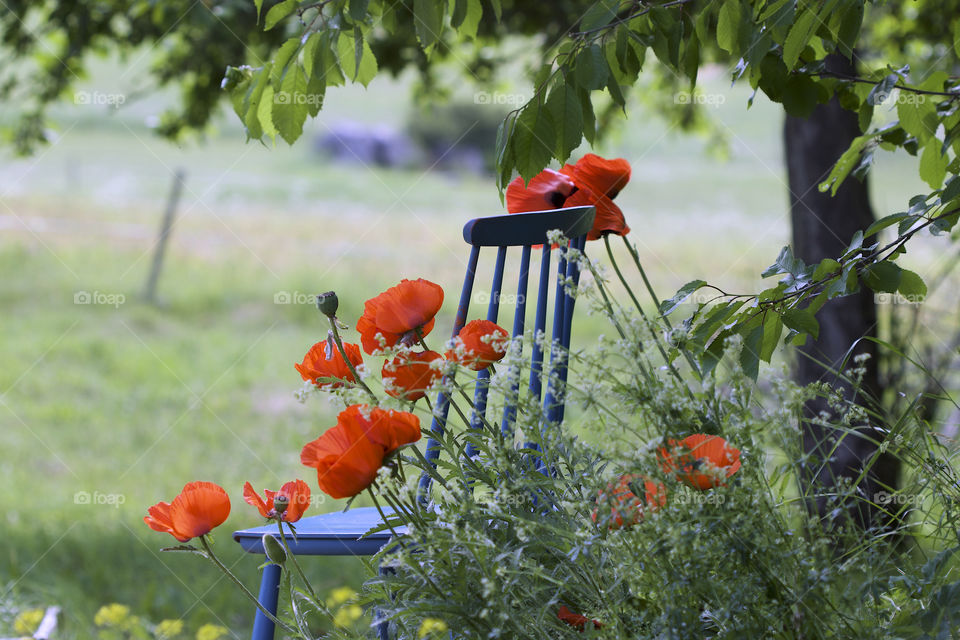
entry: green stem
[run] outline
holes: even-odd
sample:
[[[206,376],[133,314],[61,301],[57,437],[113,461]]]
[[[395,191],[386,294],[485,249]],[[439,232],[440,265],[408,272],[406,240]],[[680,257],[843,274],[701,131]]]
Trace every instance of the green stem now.
[[[380,402],[377,397],[361,378],[352,362],[348,357],[343,346],[336,323],[336,318],[330,315],[329,319],[335,343],[344,361],[347,365],[354,377],[357,384],[363,388],[370,396],[375,406]]]
[[[609,242],[609,235],[604,235],[603,237],[608,256],[613,267],[619,279],[628,293],[633,303],[650,332],[656,346],[663,359],[672,375],[687,389],[689,395],[693,400],[693,394],[686,385],[686,383],[669,358],[662,344],[657,329],[645,313],[643,309],[623,275],[612,252]]]
[[[635,247],[630,244],[626,236],[621,236],[636,265],[647,290],[658,310],[660,307],[661,301],[655,293],[642,265]],[[661,316],[668,328],[672,329],[672,325],[667,317]]]
[[[287,555],[287,558],[291,560],[300,578],[310,595],[317,605],[320,605],[320,601],[312,586],[306,577],[299,563],[296,559],[296,555],[291,552],[282,527],[282,521],[278,519],[277,522],[280,534],[281,542]]]
[[[274,623],[288,632],[297,632],[294,628],[279,619],[265,608],[259,601],[233,573],[216,557],[206,539],[205,536],[200,536],[199,539],[209,559],[231,580],[235,583],[248,598],[254,602],[258,609]]]

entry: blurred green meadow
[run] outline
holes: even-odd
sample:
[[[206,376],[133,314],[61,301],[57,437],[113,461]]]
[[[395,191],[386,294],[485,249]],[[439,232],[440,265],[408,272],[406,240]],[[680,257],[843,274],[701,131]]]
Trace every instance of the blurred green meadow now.
[[[315,153],[309,139],[344,120],[401,127],[411,115],[410,80],[378,78],[368,90],[349,88],[331,92],[319,120],[307,124],[310,133],[296,146],[248,144],[232,113],[226,113],[205,139],[177,146],[155,138],[147,124],[172,97],[165,94],[113,107],[84,104],[62,105],[51,145],[33,158],[0,157],[0,363],[0,520],[4,534],[0,560],[0,602],[15,606],[59,604],[63,609],[64,637],[90,637],[95,612],[102,604],[121,602],[144,619],[183,618],[191,629],[208,622],[227,626],[237,638],[248,634],[253,610],[215,569],[192,555],[158,553],[174,539],[151,531],[141,522],[147,506],[174,497],[188,480],[211,480],[225,487],[232,496],[233,514],[215,536],[220,554],[252,588],[257,583],[259,559],[237,552],[228,532],[261,523],[239,493],[245,480],[262,490],[300,476],[317,489],[311,473],[299,464],[300,447],[334,423],[337,407],[317,397],[302,405],[294,396],[302,382],[292,366],[326,330],[308,295],[332,289],[340,294],[342,319],[354,324],[364,301],[405,277],[434,279],[448,294],[431,346],[437,348],[449,331],[466,257],[460,231],[466,219],[504,212],[492,177],[418,170],[390,170],[332,163]],[[719,75],[706,81],[704,91],[723,96],[723,103],[707,109],[731,142],[727,161],[710,156],[703,140],[679,133],[638,105],[595,152],[629,159],[634,178],[618,198],[655,286],[664,297],[699,276],[732,291],[751,291],[788,237],[788,211],[778,109],[760,100],[746,110],[747,92]],[[173,171],[182,167],[187,179],[159,286],[159,306],[141,299]],[[878,214],[894,212],[923,187],[911,181],[907,158],[880,158],[873,184]],[[309,563],[322,590],[359,583],[358,560],[319,559]],[[130,90],[114,67],[107,63],[81,91],[122,92]],[[605,331],[601,318],[578,318],[581,341]],[[342,509],[342,501],[326,500],[314,512]],[[0,637],[9,633],[0,614]]]

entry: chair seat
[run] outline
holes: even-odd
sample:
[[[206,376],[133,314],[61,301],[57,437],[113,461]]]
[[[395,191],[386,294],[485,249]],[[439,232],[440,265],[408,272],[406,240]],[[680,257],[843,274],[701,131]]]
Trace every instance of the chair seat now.
[[[380,531],[364,536],[371,530],[384,524],[380,514],[375,507],[360,507],[341,512],[328,513],[304,518],[295,524],[297,539],[288,534],[287,542],[292,552],[297,555],[340,556],[370,556],[375,554],[392,539],[393,533],[389,530]],[[247,553],[265,554],[262,540],[264,534],[278,534],[276,523],[234,532],[233,537]],[[397,529],[397,533],[405,533],[406,529],[402,527]],[[385,508],[384,513],[391,514],[392,510]]]

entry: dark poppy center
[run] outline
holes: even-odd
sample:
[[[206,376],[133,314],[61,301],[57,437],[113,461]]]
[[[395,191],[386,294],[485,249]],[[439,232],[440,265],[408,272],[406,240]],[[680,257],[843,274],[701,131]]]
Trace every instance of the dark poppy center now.
[[[562,208],[564,203],[569,196],[566,196],[559,191],[551,191],[548,196],[549,201],[552,207],[557,208]]]

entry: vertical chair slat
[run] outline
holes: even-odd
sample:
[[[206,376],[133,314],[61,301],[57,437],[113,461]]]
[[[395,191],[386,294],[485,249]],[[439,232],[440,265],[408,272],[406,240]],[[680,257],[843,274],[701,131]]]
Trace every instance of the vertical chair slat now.
[[[478,245],[473,245],[471,251],[451,338],[456,337],[466,322],[474,284],[480,249]],[[449,410],[449,398],[446,393],[441,392],[438,397],[430,429],[431,435],[428,439],[425,457],[434,467],[440,451],[439,444],[434,435],[442,435],[445,427]],[[424,499],[429,489],[430,479],[428,473],[423,473],[419,479],[418,490],[420,499]],[[451,380],[445,379],[444,386]]]
[[[559,379],[563,395],[562,401],[556,404],[552,421],[559,424],[564,418],[566,402],[566,392],[565,387],[569,365],[569,350],[571,342],[573,313],[575,298],[567,294],[564,301],[565,308],[564,313],[565,323],[561,340],[561,344],[564,356],[559,373]],[[568,261],[567,277],[571,282],[575,291],[578,286],[581,272],[578,264],[574,261]],[[579,237],[572,242],[573,249],[584,252],[586,237]]]
[[[551,248],[549,244],[544,244],[542,250],[537,297],[537,305],[533,335],[533,342],[531,358],[531,370],[529,382],[530,395],[539,403],[542,392],[543,349],[539,337],[546,335],[546,320],[548,299],[551,253]],[[528,448],[539,449],[537,443],[529,442],[524,445]]]
[[[531,251],[531,245],[523,245],[522,250],[519,279],[517,289],[516,304],[513,327],[511,337],[520,339],[519,344],[520,352],[517,356],[522,354],[522,342],[525,326],[526,302]],[[509,395],[505,404],[502,422],[502,433],[506,436],[512,433],[512,425],[516,415],[516,407],[519,397],[519,361],[512,370],[513,375]]]
[[[470,426],[474,429],[482,429],[485,418],[490,374],[490,366],[480,371],[477,376],[474,400],[474,409],[471,413]],[[502,245],[498,250],[486,320],[496,323],[498,319],[499,309],[507,247]],[[467,443],[466,452],[467,457],[475,455],[476,447],[471,443]]]
[[[564,312],[566,308],[567,296],[564,284],[568,268],[566,256],[562,254],[558,264],[556,290],[554,302],[554,319],[550,349],[550,366],[547,387],[542,406],[542,414],[543,418],[541,428],[547,428],[553,421],[559,392],[555,381],[556,375],[563,366],[564,355],[563,350],[560,346],[565,332]]]

